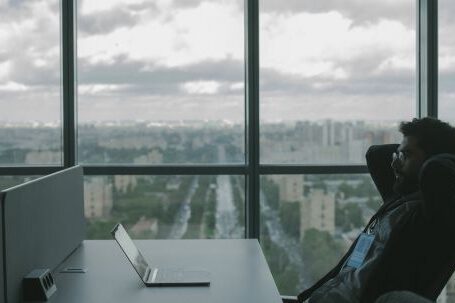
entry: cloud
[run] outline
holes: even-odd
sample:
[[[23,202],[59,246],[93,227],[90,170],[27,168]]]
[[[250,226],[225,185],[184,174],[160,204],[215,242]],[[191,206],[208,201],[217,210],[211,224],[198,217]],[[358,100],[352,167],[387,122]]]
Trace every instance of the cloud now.
[[[152,0],[111,0],[108,4],[97,1],[79,0],[78,60],[79,116],[81,120],[150,119],[227,119],[242,122],[244,99],[244,16],[242,0]],[[313,119],[330,117],[369,118],[399,117],[409,114],[414,106],[415,49],[414,4],[407,0],[321,0],[317,1],[289,0],[284,2],[264,0],[261,4],[260,63],[261,101],[261,119]],[[0,101],[5,106],[49,107],[49,115],[43,110],[37,112],[45,119],[59,117],[60,107],[60,80],[59,1],[35,1],[12,4],[0,12],[0,85]],[[441,86],[450,93],[455,66],[453,29],[449,13],[443,18],[441,46],[443,53]],[[33,117],[11,109],[11,115],[21,119]]]
[[[88,14],[81,14],[78,20],[78,32],[79,38],[83,38],[84,36],[95,35],[105,35],[119,28],[126,27],[131,27],[137,24],[139,21],[133,12],[123,7],[116,7],[107,11],[96,12]],[[90,2],[96,2],[95,0]]]
[[[121,96],[107,98],[103,97],[90,96],[86,99],[79,102],[79,118],[81,122],[98,121],[111,121],[138,120],[155,121],[178,120],[221,120],[225,119],[241,123],[244,118],[244,100],[243,95],[220,95],[215,97],[211,95],[183,96],[132,96],[126,103]]]
[[[11,92],[23,92],[28,90],[29,88],[23,84],[15,82],[11,82],[11,81],[4,84],[0,84],[0,92],[4,91]]]
[[[108,94],[112,94],[123,90],[129,86],[127,85],[117,85],[111,84],[107,85],[103,84],[92,84],[90,85],[79,85],[78,88],[78,93],[82,95],[95,95]]]
[[[211,61],[203,61],[195,64],[178,67],[168,68],[160,66],[149,66],[144,70],[144,63],[140,61],[130,61],[124,57],[115,57],[115,64],[106,64],[100,63],[96,65],[92,65],[88,62],[83,60],[79,61],[80,66],[79,83],[84,85],[97,84],[107,85],[111,84],[124,85],[124,93],[133,94],[156,95],[178,95],[185,92],[180,89],[185,83],[198,82],[204,83],[211,82],[224,83],[219,88],[221,92],[228,92],[228,90],[223,88],[225,84],[231,84],[242,82],[244,69],[242,62],[233,60]]]
[[[191,94],[202,94],[213,95],[218,93],[221,85],[219,82],[213,81],[190,81],[192,82],[187,82],[182,85],[182,88],[186,93]]]
[[[60,31],[59,8],[58,1],[28,1],[26,2],[18,2],[2,11],[0,18],[0,44],[2,48],[0,51],[0,81],[6,82],[10,81],[24,84],[29,86],[38,85],[60,85]]]
[[[301,93],[301,95],[270,95],[261,97],[261,121],[268,121],[318,120],[325,119],[348,120],[399,120],[408,119],[415,115],[413,103],[408,102],[411,96],[404,96],[401,94],[374,95],[366,94],[360,94],[345,96],[334,93],[329,93],[315,97],[314,99],[314,95]],[[389,109],[384,112],[384,108]]]
[[[0,59],[0,81],[4,81],[7,80],[7,76],[9,73],[11,66],[11,62],[8,60],[4,60],[4,61]]]
[[[25,88],[20,84],[14,84],[13,87],[20,88],[15,90],[0,90],[0,108],[8,110],[0,110],[0,121],[7,122],[29,122],[33,121],[50,122],[61,121],[61,101],[60,91],[58,87],[56,89],[47,87],[35,87],[32,89]],[[3,82],[0,86],[6,86]],[[60,140],[58,136],[55,140]]]
[[[126,27],[120,27],[108,32],[104,35],[85,35],[78,43],[78,51],[79,57],[88,60],[93,64],[103,62],[112,64],[114,57],[124,55],[133,60],[140,60],[169,67],[191,64],[204,60],[218,60],[231,57],[237,59],[243,58],[243,13],[233,4],[224,6],[216,2],[203,2],[199,6],[168,12],[155,18],[143,17],[134,26]]]
[[[107,3],[102,1],[82,0],[78,0],[78,10],[81,15],[88,15],[96,13],[100,13],[123,6],[124,7],[134,7],[134,6],[147,3],[148,4],[152,3],[150,1],[138,0],[111,0]],[[158,2],[163,2],[163,0],[159,0]]]
[[[374,0],[346,0],[342,1],[336,0],[320,0],[316,1],[310,0],[288,0],[285,2],[270,0],[261,0],[260,11],[266,13],[275,12],[287,15],[290,15],[302,12],[313,13],[327,13],[333,11],[339,12],[343,16],[352,20],[354,25],[363,25],[377,22],[383,19],[394,20],[400,20],[406,27],[414,28],[415,12],[416,12],[415,1],[403,0],[384,0],[380,1]]]
[[[275,69],[282,72],[307,77],[324,76],[339,79],[349,78],[355,70],[357,61],[361,61],[367,57],[372,59],[376,64],[370,72],[391,69],[411,69],[415,62],[415,31],[406,28],[399,22],[395,21],[383,20],[363,26],[352,26],[353,22],[338,12],[318,13],[311,13],[301,12],[289,16],[282,14],[271,13],[263,15],[261,26],[261,66]],[[381,58],[388,62],[380,62]]]

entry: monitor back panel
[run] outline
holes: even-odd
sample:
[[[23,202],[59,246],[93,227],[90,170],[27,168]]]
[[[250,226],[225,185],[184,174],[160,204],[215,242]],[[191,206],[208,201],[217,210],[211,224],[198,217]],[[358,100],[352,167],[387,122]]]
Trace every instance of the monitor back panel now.
[[[38,268],[46,268],[55,269],[83,240],[85,236],[85,227],[83,193],[83,175],[81,167],[73,167],[3,191],[2,211],[3,225],[3,261],[6,299],[7,303],[22,302],[22,278],[32,270]]]

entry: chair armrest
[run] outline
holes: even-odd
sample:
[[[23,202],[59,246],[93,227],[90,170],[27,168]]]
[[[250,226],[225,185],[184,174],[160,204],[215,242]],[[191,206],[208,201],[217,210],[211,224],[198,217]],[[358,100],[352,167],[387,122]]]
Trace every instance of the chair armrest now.
[[[297,303],[298,301],[297,302],[297,297],[295,296],[281,296],[282,300],[283,303]]]

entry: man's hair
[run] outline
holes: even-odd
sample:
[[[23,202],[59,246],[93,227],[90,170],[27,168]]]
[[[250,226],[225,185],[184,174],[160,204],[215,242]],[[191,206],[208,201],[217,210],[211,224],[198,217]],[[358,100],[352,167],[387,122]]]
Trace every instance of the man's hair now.
[[[415,118],[410,122],[401,122],[399,130],[404,136],[412,136],[416,138],[418,146],[424,151],[427,157],[442,153],[448,153],[455,154],[455,128],[450,125],[435,118],[426,117],[421,119]]]

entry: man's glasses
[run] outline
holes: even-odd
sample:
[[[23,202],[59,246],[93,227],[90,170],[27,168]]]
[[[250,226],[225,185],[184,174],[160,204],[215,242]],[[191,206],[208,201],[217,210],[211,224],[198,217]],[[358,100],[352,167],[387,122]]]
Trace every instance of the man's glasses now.
[[[404,153],[400,151],[401,152],[394,152],[392,155],[392,162],[394,162],[398,160],[401,164],[402,163],[406,160],[405,154]]]

